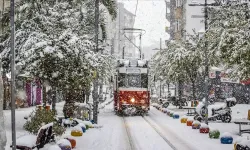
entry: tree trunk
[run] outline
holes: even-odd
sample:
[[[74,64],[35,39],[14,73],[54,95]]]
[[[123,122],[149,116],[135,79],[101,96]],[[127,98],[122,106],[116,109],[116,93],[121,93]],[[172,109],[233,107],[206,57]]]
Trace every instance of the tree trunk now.
[[[46,90],[46,86],[44,84],[42,90],[43,94],[42,92],[43,96],[43,103],[45,107],[46,105],[47,100],[46,97],[47,99]]]
[[[196,100],[196,91],[195,80],[191,80],[192,84],[192,88],[193,100]]]
[[[5,149],[6,143],[7,142],[5,128],[4,120],[3,107],[3,88],[4,90],[3,86],[3,82],[1,72],[0,74],[0,149],[3,150]],[[0,68],[2,68],[2,64],[0,61]]]
[[[52,87],[52,110],[57,110],[55,109],[56,105],[56,88],[54,87]]]

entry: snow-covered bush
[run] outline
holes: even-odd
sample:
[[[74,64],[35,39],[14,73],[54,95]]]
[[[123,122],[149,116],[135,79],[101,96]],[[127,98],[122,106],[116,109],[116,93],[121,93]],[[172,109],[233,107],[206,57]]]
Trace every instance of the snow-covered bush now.
[[[39,130],[43,125],[53,122],[53,132],[57,135],[61,135],[63,134],[65,130],[64,127],[60,126],[57,122],[55,118],[55,114],[54,111],[42,109],[38,109],[34,111],[29,115],[29,119],[27,121],[24,125],[24,129],[29,132],[35,134],[37,134]]]

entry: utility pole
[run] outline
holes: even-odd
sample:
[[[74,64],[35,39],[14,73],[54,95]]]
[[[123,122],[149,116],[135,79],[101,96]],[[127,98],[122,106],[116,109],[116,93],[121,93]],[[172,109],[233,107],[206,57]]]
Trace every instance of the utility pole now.
[[[161,80],[163,79],[160,79],[160,99],[162,96],[162,81]],[[160,53],[162,50],[162,39],[160,37]]]
[[[98,93],[98,80],[99,76],[97,71],[96,69],[95,78],[93,84],[93,95],[92,93],[93,99],[93,104],[94,102],[93,111],[93,117],[94,123],[98,124],[98,96],[99,98]],[[98,53],[98,43],[99,27],[99,0],[95,0],[95,44],[96,42],[95,52]]]
[[[205,104],[206,112],[205,119],[205,123],[208,124],[208,99],[209,95],[208,86],[209,73],[208,62],[208,45],[206,37],[206,33],[205,35],[204,33],[205,43]],[[205,0],[205,9],[204,7],[205,11],[204,9],[205,17],[205,23],[204,21],[205,25],[203,26],[205,26],[205,34],[206,32],[208,28],[208,20],[207,22],[208,17],[207,2],[207,0]]]
[[[206,112],[205,117],[205,123],[208,124],[208,102],[209,92],[208,88],[209,72],[208,55],[208,43],[206,39],[206,34],[205,35],[204,33],[205,43],[205,51],[204,49],[205,57],[205,82],[204,87],[205,103]],[[205,0],[205,4],[189,4],[189,6],[204,6],[204,19],[205,33],[206,33],[206,32],[208,28],[208,10],[207,8],[208,4],[210,6],[219,6],[219,4],[218,3],[210,4],[207,3],[207,0]]]
[[[16,136],[15,119],[15,86],[15,26],[14,22],[15,22],[14,18],[15,12],[15,0],[11,0],[10,7],[11,11],[10,14],[11,32],[11,41],[10,46],[11,44],[11,115],[12,133],[12,150],[16,150]]]

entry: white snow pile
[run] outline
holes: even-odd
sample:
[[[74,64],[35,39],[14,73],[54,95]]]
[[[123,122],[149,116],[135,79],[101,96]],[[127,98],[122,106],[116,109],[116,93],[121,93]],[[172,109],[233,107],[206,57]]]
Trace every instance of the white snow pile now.
[[[187,121],[194,121],[194,118],[190,117],[188,117]]]
[[[82,132],[82,128],[79,126],[75,126],[75,128],[74,126],[72,130],[77,131],[78,131]]]
[[[16,140],[16,145],[24,146],[29,147],[33,147],[37,144],[35,144],[37,139],[37,136],[33,135],[24,135],[26,136],[22,136]]]
[[[175,112],[174,111],[173,115],[179,115],[179,113]]]
[[[80,123],[76,126],[84,127],[86,130],[86,125],[84,123]]]
[[[228,132],[225,132],[220,136],[226,138],[231,138],[232,136],[232,134]]]
[[[58,145],[63,146],[70,146],[71,148],[71,143],[66,139],[60,139],[57,143]]]
[[[193,121],[192,125],[198,125],[202,124],[198,121],[197,120]]]
[[[167,111],[167,108],[162,108],[162,111]]]
[[[49,123],[45,125],[44,125],[39,129],[46,129],[52,126],[53,126],[53,122],[52,122],[50,123]]]
[[[227,98],[226,101],[229,101],[236,102],[236,98],[234,97],[230,97],[232,98]]]
[[[248,139],[244,139],[242,140],[237,144],[241,144],[239,145],[250,147],[250,140]]]
[[[219,130],[218,129],[210,128],[208,129],[212,132],[219,132]]]
[[[209,126],[207,124],[203,123],[201,123],[200,128],[209,128]]]
[[[138,60],[138,65],[139,67],[143,67],[146,63],[146,60]]]
[[[72,121],[68,119],[63,119],[62,123],[63,121],[63,125],[64,124],[68,125],[72,123]]]
[[[185,115],[184,114],[181,118],[181,119],[184,118],[189,118]]]
[[[57,145],[52,145],[47,149],[50,150],[61,150],[61,148]]]

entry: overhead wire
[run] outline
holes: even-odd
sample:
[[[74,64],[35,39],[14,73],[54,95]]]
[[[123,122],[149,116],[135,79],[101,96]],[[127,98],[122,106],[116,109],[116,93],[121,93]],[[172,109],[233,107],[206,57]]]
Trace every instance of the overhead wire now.
[[[135,18],[136,16],[138,5],[138,1],[140,0],[137,0],[136,5],[135,14]]]

